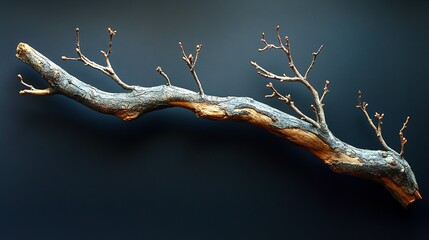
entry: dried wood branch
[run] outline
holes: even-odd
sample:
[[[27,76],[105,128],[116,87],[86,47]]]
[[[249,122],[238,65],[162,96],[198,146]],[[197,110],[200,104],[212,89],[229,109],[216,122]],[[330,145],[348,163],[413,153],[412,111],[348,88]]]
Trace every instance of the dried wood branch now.
[[[289,66],[296,76],[290,77],[276,75],[252,62],[253,66],[259,71],[262,76],[282,82],[291,82],[295,81],[303,83],[313,95],[315,102],[312,108],[316,115],[316,120],[311,119],[296,108],[290,96],[281,94],[270,82],[267,86],[274,92],[269,97],[276,97],[290,106],[304,120],[302,120],[247,97],[221,97],[205,95],[195,71],[195,66],[201,46],[197,44],[195,58],[191,54],[187,56],[181,44],[179,44],[183,59],[188,66],[198,86],[198,93],[186,89],[171,85],[168,77],[160,68],[156,69],[166,80],[168,84],[151,87],[131,86],[119,84],[123,88],[130,91],[123,93],[113,93],[102,91],[76,78],[57,65],[27,44],[23,43],[18,44],[16,56],[31,67],[46,79],[49,85],[47,89],[40,90],[22,81],[20,76],[21,83],[28,88],[19,93],[24,94],[42,95],[55,94],[61,94],[102,113],[114,115],[126,121],[133,120],[146,113],[168,107],[179,107],[191,110],[199,117],[215,120],[227,120],[240,121],[261,127],[298,145],[304,147],[320,159],[332,170],[339,173],[365,178],[379,183],[386,187],[401,204],[405,206],[421,198],[416,180],[408,163],[403,157],[403,148],[407,141],[402,135],[408,123],[408,117],[400,131],[401,145],[401,154],[391,150],[370,150],[357,148],[343,142],[334,136],[328,129],[324,115],[322,102],[328,91],[329,80],[327,81],[321,98],[305,77],[301,75],[293,63],[289,40],[286,36],[284,44],[277,27],[276,31],[279,45],[269,44],[262,34],[262,41],[266,46],[259,51],[270,49],[281,49],[287,55]],[[80,52],[79,37],[77,33],[77,50],[79,58],[73,59],[81,61],[105,73],[117,82],[117,75],[112,71],[108,71],[111,67],[108,61],[111,51],[111,42],[115,32],[109,30],[109,49],[104,53],[107,63],[106,67],[101,66],[89,60]],[[374,130],[379,133],[381,139],[381,124],[382,114],[378,114],[379,126],[375,127],[366,110],[368,103],[358,103],[359,108],[363,111]],[[309,73],[318,55],[317,51],[310,65],[305,76]]]
[[[260,41],[264,43],[264,48],[259,49],[259,53],[269,49],[280,49],[284,52],[287,57],[289,65],[295,76],[290,77],[285,74],[281,76],[275,74],[265,69],[257,64],[258,63],[252,61],[251,64],[258,70],[258,74],[266,78],[278,80],[281,82],[300,82],[309,90],[313,97],[316,105],[313,105],[312,109],[315,113],[318,127],[319,127],[324,131],[329,132],[328,126],[326,122],[322,101],[328,90],[326,84],[325,86],[326,90],[321,98],[317,91],[307,79],[309,73],[313,67],[315,63],[317,57],[323,48],[322,44],[318,51],[313,53],[313,57],[311,62],[304,76],[298,70],[294,63],[291,51],[291,45],[288,36],[285,37],[285,42],[284,44],[279,31],[280,27],[278,25],[276,28],[276,35],[279,45],[272,44],[268,43],[265,37],[265,33],[262,33],[262,37]],[[307,121],[309,120],[305,118]]]

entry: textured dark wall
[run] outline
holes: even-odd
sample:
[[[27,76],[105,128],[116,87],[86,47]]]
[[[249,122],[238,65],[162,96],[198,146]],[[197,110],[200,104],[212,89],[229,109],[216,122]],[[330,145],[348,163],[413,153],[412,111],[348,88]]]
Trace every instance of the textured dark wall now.
[[[429,165],[427,157],[427,115],[429,1],[228,1],[205,2],[197,1],[123,1],[87,1],[3,1],[0,10],[1,26],[0,103],[0,239],[333,239],[427,239],[429,219]],[[327,119],[332,132],[341,139],[357,147],[380,148],[376,138],[362,115],[355,107],[357,90],[362,89],[370,111],[385,112],[384,137],[393,148],[399,148],[398,131],[408,113],[412,117],[405,133],[409,140],[405,155],[416,175],[424,199],[405,210],[379,185],[351,177],[334,174],[308,152],[258,128],[231,122],[216,122],[200,119],[183,109],[168,109],[148,114],[132,122],[124,122],[114,117],[100,114],[62,96],[35,97],[17,95],[22,88],[15,75],[21,73],[26,81],[37,86],[47,86],[41,77],[14,57],[16,44],[21,41],[26,42],[84,81],[107,91],[122,91],[110,79],[78,62],[60,62],[60,55],[74,56],[74,28],[80,26],[82,49],[95,60],[103,61],[99,50],[107,47],[106,27],[117,29],[111,61],[117,72],[127,83],[147,86],[160,85],[164,80],[154,71],[157,65],[162,65],[174,84],[196,90],[195,84],[180,56],[177,43],[180,39],[188,50],[198,42],[204,45],[197,68],[206,94],[248,96],[288,111],[287,107],[277,101],[263,98],[269,91],[265,88],[266,80],[259,77],[249,63],[252,59],[276,72],[288,71],[285,57],[279,52],[258,53],[260,34],[265,31],[268,39],[273,39],[276,24],[281,25],[283,33],[290,36],[296,63],[303,71],[310,61],[311,53],[323,43],[325,47],[312,74],[313,83],[321,90],[325,79],[331,80],[331,90],[326,100]],[[310,96],[303,86],[289,84],[284,91],[292,93],[297,104],[309,113]]]

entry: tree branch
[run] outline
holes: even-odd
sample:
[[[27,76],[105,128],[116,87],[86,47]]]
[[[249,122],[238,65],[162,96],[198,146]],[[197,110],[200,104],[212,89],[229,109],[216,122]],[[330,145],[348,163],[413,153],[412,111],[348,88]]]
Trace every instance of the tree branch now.
[[[169,85],[169,79],[159,67],[158,71],[167,81],[167,85],[151,87],[132,86],[132,91],[123,93],[113,93],[102,91],[76,78],[31,47],[24,43],[20,43],[17,48],[17,57],[36,71],[47,80],[49,87],[45,90],[39,90],[21,81],[28,89],[24,92],[39,95],[47,95],[41,93],[58,94],[66,96],[98,112],[114,115],[126,121],[133,120],[146,113],[168,107],[179,107],[188,109],[194,112],[196,116],[214,120],[230,120],[243,122],[261,127],[308,150],[323,161],[334,172],[365,178],[379,183],[386,187],[401,204],[405,206],[421,198],[416,180],[412,171],[406,160],[401,155],[391,151],[370,150],[356,148],[338,139],[322,124],[326,124],[323,113],[322,101],[327,92],[328,82],[326,83],[322,97],[314,95],[316,103],[314,107],[318,117],[318,122],[305,116],[294,105],[289,95],[282,95],[271,84],[267,85],[274,92],[267,97],[277,97],[291,107],[304,121],[247,97],[221,97],[205,95],[199,84],[199,93],[178,87]],[[198,85],[199,80],[196,76],[195,66],[200,49],[197,44],[195,59],[190,55],[186,55],[184,50],[180,43],[184,62],[188,65]],[[277,27],[277,33],[281,49],[286,53],[291,63],[289,40],[286,37],[286,46],[280,41]],[[317,92],[300,74],[296,74],[296,81],[302,82],[312,91]],[[406,127],[408,119],[400,131],[402,149],[406,142],[402,132]],[[79,40],[77,40],[79,61],[89,62],[79,50]],[[270,76],[270,72],[261,68],[255,63],[254,66],[263,74]],[[105,54],[106,58],[111,54],[109,49]],[[266,48],[276,48],[266,43]]]

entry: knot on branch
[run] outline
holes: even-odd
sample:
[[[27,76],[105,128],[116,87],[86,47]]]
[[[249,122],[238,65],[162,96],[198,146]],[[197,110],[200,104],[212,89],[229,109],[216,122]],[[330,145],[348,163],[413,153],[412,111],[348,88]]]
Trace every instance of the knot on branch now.
[[[266,40],[265,33],[262,33],[261,40],[265,47],[258,49],[259,53],[270,49],[278,49],[282,50],[288,59],[289,67],[292,71],[294,75],[292,77],[285,74],[279,75],[273,73],[269,71],[252,61],[251,64],[258,70],[258,74],[266,78],[280,81],[281,82],[300,82],[310,91],[316,104],[310,106],[315,115],[316,121],[302,113],[294,104],[291,104],[292,101],[286,101],[285,96],[281,95],[273,86],[272,83],[266,86],[273,90],[273,94],[266,96],[271,97],[277,96],[279,100],[283,101],[291,107],[301,118],[301,119],[310,123],[317,128],[322,128],[322,130],[327,130],[327,126],[323,106],[324,106],[323,101],[328,92],[329,81],[326,80],[322,95],[320,98],[317,91],[308,80],[308,77],[316,61],[317,56],[319,55],[324,45],[321,45],[317,51],[312,53],[312,59],[304,75],[302,75],[295,65],[293,59],[291,51],[291,45],[288,36],[285,36],[283,41],[279,31],[280,27],[277,25],[276,30],[277,44],[270,43]]]
[[[358,94],[358,101],[356,107],[362,111],[371,127],[374,130],[379,141],[385,150],[390,151],[397,154],[402,158],[404,154],[404,147],[408,140],[403,136],[403,132],[407,126],[410,118],[408,115],[402,127],[399,132],[400,141],[401,145],[401,148],[399,153],[388,146],[384,139],[382,135],[382,123],[383,125],[382,119],[386,116],[382,113],[375,112],[374,117],[378,120],[377,123],[377,127],[374,123],[367,111],[368,103],[364,102],[362,102],[362,93],[359,89]]]

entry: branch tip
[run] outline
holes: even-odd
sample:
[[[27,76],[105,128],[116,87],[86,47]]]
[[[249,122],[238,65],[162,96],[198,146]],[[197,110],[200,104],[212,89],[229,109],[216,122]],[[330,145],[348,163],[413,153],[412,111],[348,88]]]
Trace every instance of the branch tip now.
[[[161,74],[160,75],[164,77],[166,81],[166,85],[169,86],[171,86],[171,84],[170,80],[168,76],[162,69],[159,65],[156,69],[157,72]]]
[[[107,30],[109,34],[109,35],[114,36],[116,35],[117,31],[112,30],[109,26],[109,28]]]
[[[404,154],[404,150],[405,144],[409,141],[404,137],[403,132],[406,128],[408,124],[410,118],[408,115],[404,123],[403,124],[403,125],[399,132],[400,141],[401,145],[401,149],[399,154],[401,158],[402,158]]]
[[[26,94],[39,95],[37,96],[49,95],[53,93],[53,92],[52,88],[40,89],[38,89],[29,84],[25,83],[21,74],[18,74],[17,77],[21,84],[28,88],[28,89],[21,90],[20,89],[19,94],[23,95]]]
[[[320,122],[317,109],[316,108],[312,103],[310,106],[312,110],[316,117],[316,121],[319,123]]]
[[[317,51],[312,53],[312,60],[304,76],[304,77],[306,80],[310,72],[314,66],[314,65],[316,61],[317,56],[319,55],[324,45],[322,44]]]
[[[195,53],[195,59],[192,54],[187,55],[181,42],[180,40],[179,42],[179,47],[181,51],[182,57],[182,58],[188,67],[193,77],[196,82],[200,95],[201,96],[203,97],[204,96],[204,92],[202,88],[202,86],[195,69],[199,54],[201,50],[202,46],[202,44],[197,44],[195,48],[196,48]]]
[[[373,122],[367,111],[368,103],[364,102],[362,102],[362,93],[359,89],[358,94],[358,101],[356,107],[360,109],[365,116],[372,129],[374,130],[379,141],[384,148],[386,150],[398,154],[398,153],[387,145],[382,135],[382,124],[383,124],[382,120],[384,117],[384,113],[379,114],[381,113],[375,112],[375,113],[374,117],[377,118],[378,122],[377,127]]]
[[[324,105],[323,101],[325,97],[329,92],[329,87],[328,89],[330,82],[329,80],[326,80],[325,83],[323,90],[323,93],[320,99],[320,103],[323,105]]]

